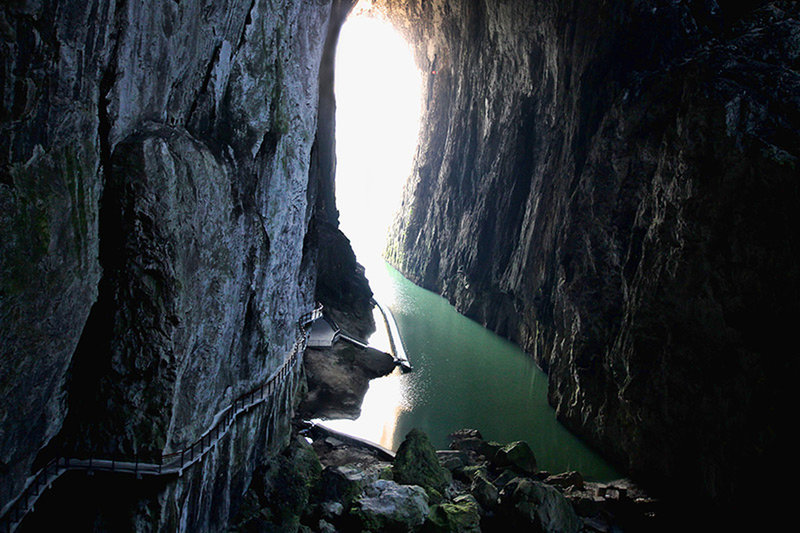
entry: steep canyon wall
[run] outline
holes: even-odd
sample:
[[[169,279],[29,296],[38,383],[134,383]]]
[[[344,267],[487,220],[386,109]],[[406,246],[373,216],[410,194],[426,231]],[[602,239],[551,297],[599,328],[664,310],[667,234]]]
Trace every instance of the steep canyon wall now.
[[[279,368],[297,336],[297,317],[314,307],[318,237],[315,232],[317,201],[332,189],[332,170],[320,172],[319,137],[332,146],[332,125],[318,118],[320,63],[332,62],[332,52],[322,53],[353,2],[244,0],[152,2],[135,0],[41,1],[4,2],[0,10],[0,333],[2,344],[0,378],[0,508],[18,494],[31,472],[57,452],[151,458],[192,443],[210,426],[217,412]],[[105,509],[94,499],[66,487],[60,497],[78,497],[74,511],[86,518],[85,527],[206,531],[223,529],[254,468],[286,440],[292,399],[285,393],[276,404],[248,416],[203,464],[170,483],[129,483]],[[328,128],[318,137],[320,122]]]
[[[635,2],[466,2],[451,0],[408,2],[384,0],[377,3],[416,46],[417,59],[427,77],[420,147],[387,253],[390,261],[412,280],[447,297],[458,310],[523,346],[550,375],[550,399],[562,421],[635,475],[657,487],[680,486],[681,493],[725,502],[749,495],[751,483],[763,484],[781,466],[792,409],[790,380],[797,370],[797,358],[783,347],[792,345],[792,317],[798,315],[798,158],[800,154],[800,19],[796,2],[639,1]]]
[[[782,451],[796,357],[783,351],[797,309],[797,182],[800,36],[797,2],[634,1],[377,1],[416,47],[417,58],[426,73],[425,116],[417,162],[394,233],[390,258],[408,277],[451,298],[459,310],[521,344],[550,374],[550,395],[561,419],[634,473],[662,484],[678,481],[704,495],[730,499]],[[147,456],[192,442],[231,399],[262,380],[281,364],[296,335],[296,320],[318,297],[351,298],[357,308],[369,297],[338,226],[334,197],[332,49],[350,0],[92,1],[8,1],[0,7],[0,334],[0,508],[18,492],[33,469],[59,450]],[[202,466],[166,484],[143,484],[104,516],[118,528],[212,530],[226,523],[254,468],[285,440],[290,397],[251,417]],[[103,513],[100,504],[86,511],[87,528]]]

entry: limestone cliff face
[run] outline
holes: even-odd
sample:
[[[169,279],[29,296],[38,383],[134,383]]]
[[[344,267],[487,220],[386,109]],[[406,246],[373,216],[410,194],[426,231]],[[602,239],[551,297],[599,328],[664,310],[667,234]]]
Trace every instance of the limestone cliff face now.
[[[2,342],[0,425],[0,507],[17,494],[36,465],[58,452],[152,456],[190,444],[209,426],[217,412],[279,367],[296,339],[298,317],[314,304],[317,240],[308,234],[319,187],[307,186],[320,160],[311,156],[318,142],[319,71],[330,27],[338,25],[352,1],[246,0],[161,2],[119,1],[60,2],[45,0],[4,3],[0,10],[0,334]],[[226,526],[232,501],[245,490],[250,473],[285,437],[291,398],[283,396],[279,403],[252,415],[203,465],[170,484],[130,491],[130,502],[145,502],[113,518],[121,529],[217,530]]]
[[[417,58],[427,75],[421,144],[388,252],[389,260],[413,280],[446,296],[462,312],[519,343],[550,373],[550,398],[562,422],[610,454],[624,468],[661,485],[680,482],[682,490],[726,501],[743,496],[749,483],[779,464],[792,404],[789,381],[796,373],[798,359],[780,346],[792,346],[790,317],[798,315],[798,159],[800,155],[800,19],[796,2],[530,2],[384,1],[379,2],[417,47]]]

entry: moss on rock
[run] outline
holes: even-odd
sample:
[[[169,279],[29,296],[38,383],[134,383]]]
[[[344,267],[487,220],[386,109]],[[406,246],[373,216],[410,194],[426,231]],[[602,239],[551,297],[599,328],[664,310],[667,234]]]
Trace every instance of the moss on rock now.
[[[448,481],[445,469],[440,465],[434,449],[425,433],[418,429],[412,429],[401,444],[397,451],[393,467],[394,480],[401,484],[412,485],[418,485],[427,489],[434,489],[441,492],[447,487]]]
[[[465,495],[457,498],[451,503],[444,503],[433,506],[423,529],[424,533],[475,533],[480,532],[480,506],[473,496]]]

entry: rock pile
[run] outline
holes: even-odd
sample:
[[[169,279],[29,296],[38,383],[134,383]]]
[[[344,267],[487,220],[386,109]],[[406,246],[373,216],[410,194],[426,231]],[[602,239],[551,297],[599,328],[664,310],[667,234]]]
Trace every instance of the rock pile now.
[[[436,451],[423,431],[415,429],[408,433],[392,462],[384,461],[370,448],[357,448],[333,438],[319,438],[310,445],[298,435],[290,446],[248,491],[235,530],[243,531],[342,532],[351,531],[435,533],[497,531],[578,532],[602,532],[616,530],[637,530],[652,526],[656,519],[654,502],[628,481],[621,480],[609,485],[586,482],[577,471],[554,474],[537,470],[535,457],[527,443],[520,441],[504,445],[484,440],[477,430],[461,430],[451,435],[451,449]],[[266,507],[258,509],[259,501]]]

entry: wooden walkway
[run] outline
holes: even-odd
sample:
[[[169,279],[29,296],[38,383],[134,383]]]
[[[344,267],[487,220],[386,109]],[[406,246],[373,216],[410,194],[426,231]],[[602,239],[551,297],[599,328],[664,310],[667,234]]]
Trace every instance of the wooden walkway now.
[[[0,513],[0,532],[12,532],[16,530],[24,518],[33,508],[39,497],[65,472],[73,470],[112,472],[138,476],[158,476],[181,475],[185,469],[202,460],[228,432],[238,417],[259,405],[271,400],[287,379],[298,371],[302,359],[301,355],[307,346],[309,326],[322,316],[322,306],[318,304],[314,310],[301,316],[298,322],[299,331],[292,349],[279,369],[257,387],[238,397],[227,407],[217,414],[211,427],[196,441],[184,449],[168,454],[162,454],[157,463],[143,462],[137,458],[121,460],[98,458],[81,458],[59,457],[54,458],[28,480],[25,487],[18,496],[5,505]]]

